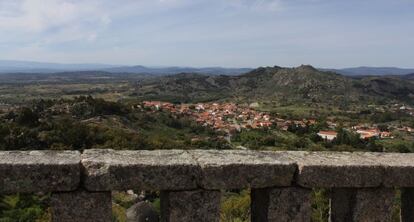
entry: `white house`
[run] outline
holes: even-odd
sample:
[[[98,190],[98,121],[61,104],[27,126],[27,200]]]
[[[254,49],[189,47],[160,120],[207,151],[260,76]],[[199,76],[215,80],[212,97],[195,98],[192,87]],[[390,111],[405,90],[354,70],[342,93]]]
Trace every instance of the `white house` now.
[[[330,141],[331,141],[337,137],[337,132],[335,131],[321,131],[316,134],[318,135],[324,139]]]

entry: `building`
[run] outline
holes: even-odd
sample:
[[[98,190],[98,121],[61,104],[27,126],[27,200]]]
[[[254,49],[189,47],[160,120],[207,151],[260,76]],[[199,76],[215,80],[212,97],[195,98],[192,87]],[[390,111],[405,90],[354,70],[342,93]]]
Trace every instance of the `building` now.
[[[361,139],[368,139],[374,137],[379,137],[380,135],[380,131],[377,129],[367,129],[365,130],[361,129],[356,131],[359,135],[360,134]]]
[[[316,134],[326,140],[331,141],[337,137],[337,132],[335,131],[321,131]]]
[[[383,138],[393,138],[391,132],[385,131],[384,131],[380,133],[380,137]]]

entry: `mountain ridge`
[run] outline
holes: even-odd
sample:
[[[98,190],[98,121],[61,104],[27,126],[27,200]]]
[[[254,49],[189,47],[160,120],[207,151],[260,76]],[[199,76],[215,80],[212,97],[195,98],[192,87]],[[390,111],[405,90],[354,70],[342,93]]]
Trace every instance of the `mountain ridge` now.
[[[131,66],[115,65],[87,63],[83,64],[68,64],[58,63],[36,62],[26,61],[4,60],[0,60],[0,73],[55,73],[64,72],[87,71],[103,71],[113,73],[133,73],[142,74],[165,75],[187,72],[208,74],[225,75],[238,75],[252,70],[252,68],[236,68],[214,67],[203,67],[199,68],[193,67],[181,67],[177,66],[163,67],[150,67],[139,65]]]
[[[114,73],[133,73],[159,75],[168,75],[186,72],[191,73],[198,73],[214,75],[240,75],[255,70],[252,68],[241,68],[211,67],[179,67],[181,66],[154,67],[139,65],[134,65],[130,66],[126,65],[117,65],[93,63],[77,64],[52,63],[46,62],[17,61],[13,60],[0,60],[0,73],[51,73],[77,71],[104,71]],[[347,76],[369,76],[376,75],[380,76],[387,75],[405,75],[414,73],[414,68],[382,67],[375,67],[361,66],[359,67],[355,67],[338,69],[332,68],[315,68],[319,70],[335,72]]]
[[[414,73],[414,69],[410,68],[387,67],[377,67],[359,66],[361,67],[356,67],[337,69],[322,68],[319,70],[326,71],[331,71],[339,73],[343,75],[352,76],[372,76],[379,75],[377,76],[394,75],[406,75],[412,73]]]
[[[136,96],[145,99],[151,99],[166,100],[178,102],[218,100],[230,100],[247,102],[260,101],[269,101],[297,103],[313,103],[338,104],[367,103],[371,102],[378,103],[385,101],[389,101],[412,102],[414,98],[414,82],[407,81],[397,76],[371,76],[357,79],[328,71],[321,71],[311,66],[301,66],[294,68],[268,67],[262,67],[245,74],[237,76],[212,76],[196,74],[184,74],[164,76],[146,80],[140,81],[140,91],[136,91]]]

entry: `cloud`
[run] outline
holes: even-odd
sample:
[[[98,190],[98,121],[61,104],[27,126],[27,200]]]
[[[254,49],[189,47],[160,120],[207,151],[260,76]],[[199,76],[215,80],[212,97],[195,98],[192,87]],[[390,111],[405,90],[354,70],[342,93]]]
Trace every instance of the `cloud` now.
[[[74,26],[83,30],[98,29],[110,25],[113,21],[114,17],[136,16],[149,13],[188,7],[196,5],[207,4],[202,0],[141,0],[137,1],[131,0],[118,1],[104,0],[90,0],[86,1],[82,0],[0,0],[0,32],[4,32],[9,31],[23,33],[40,33],[53,31],[58,32],[63,29],[74,29]],[[208,4],[212,7],[224,6],[228,9],[237,10],[243,10],[247,9],[276,11],[282,8],[281,0],[230,0],[226,1],[218,0],[211,0]]]
[[[226,3],[233,7],[240,9],[260,10],[273,11],[278,11],[282,9],[283,7],[282,0],[228,0],[230,1],[226,1]]]
[[[89,61],[94,62],[141,64],[160,64],[181,65],[216,63],[231,66],[240,63],[264,65],[276,61],[288,63],[298,58],[303,64],[315,61],[325,61],[325,56],[350,63],[354,60],[347,57],[341,58],[344,53],[353,54],[367,54],[371,58],[378,58],[377,53],[370,55],[382,49],[386,52],[393,50],[406,51],[404,56],[396,57],[397,62],[405,58],[412,58],[413,46],[412,34],[413,6],[412,1],[404,0],[391,2],[384,0],[351,1],[307,0],[119,0],[0,0],[0,59],[18,59],[69,62]],[[305,57],[311,61],[302,61]]]
[[[104,9],[98,0],[90,0],[86,1],[74,0],[3,0],[0,4],[0,32],[3,37],[0,37],[0,41],[8,40],[6,36],[13,36],[23,42],[27,41],[30,45],[34,42],[49,43],[56,43],[77,40],[85,40],[92,41],[97,38],[97,32],[104,27],[109,25],[111,22],[110,14]]]

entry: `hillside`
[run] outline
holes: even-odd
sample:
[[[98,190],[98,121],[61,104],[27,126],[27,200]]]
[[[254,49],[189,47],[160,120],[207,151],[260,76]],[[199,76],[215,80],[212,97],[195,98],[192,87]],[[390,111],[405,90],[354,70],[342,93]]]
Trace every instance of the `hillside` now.
[[[414,80],[413,75],[401,76],[380,76],[350,77],[327,71],[321,71],[310,66],[302,66],[294,68],[284,68],[275,66],[258,68],[242,75],[235,76],[223,75],[207,75],[196,73],[185,73],[163,76],[156,76],[149,74],[114,73],[94,71],[30,74],[26,73],[14,74],[0,74],[0,102],[12,104],[16,103],[20,104],[35,99],[45,98],[54,99],[62,97],[69,98],[84,95],[89,95],[113,101],[128,100],[159,100],[177,102],[195,102],[226,101],[246,103],[259,102],[265,102],[270,105],[316,105],[321,104],[329,106],[342,106],[379,103],[413,103],[414,87]]]
[[[331,71],[342,74],[342,75],[353,76],[375,76],[396,75],[406,75],[406,74],[414,72],[414,69],[403,68],[391,67],[369,67],[364,66],[360,67],[347,68],[339,69],[319,69],[322,71]]]
[[[393,101],[411,102],[414,94],[414,84],[403,80],[397,77],[368,77],[357,79],[344,76],[331,72],[326,72],[320,71],[310,66],[302,66],[295,68],[289,68],[273,67],[259,68],[240,76],[213,76],[194,74],[181,74],[155,78],[147,80],[141,80],[139,89],[133,95],[140,98],[166,100],[178,102],[221,100],[231,100],[247,102],[260,101],[271,101],[287,103],[300,102],[310,102],[337,105],[345,103],[361,103]]]
[[[132,108],[128,105],[116,102],[109,102],[102,99],[95,99],[91,97],[78,97],[72,100],[42,100],[34,101],[26,107],[17,108],[9,113],[0,113],[0,150],[23,149],[29,148],[34,149],[73,149],[77,150],[95,148],[128,149],[175,149],[184,147],[191,148],[206,148],[210,146],[221,145],[226,146],[226,142],[219,139],[220,133],[198,125],[193,120],[183,116],[173,116],[168,113],[157,112],[136,108]],[[192,138],[198,138],[203,143],[191,144]]]
[[[296,68],[282,68],[278,67],[268,68],[260,68],[240,77],[237,82],[238,82],[239,87],[235,88],[234,92],[241,97],[248,99],[260,100],[262,98],[265,100],[272,100],[279,101],[283,100],[296,101],[306,101],[319,102],[326,101],[329,99],[339,99],[351,92],[350,90],[352,83],[352,81],[340,75],[327,72],[321,72],[310,66],[301,66]]]
[[[162,77],[147,79],[140,81],[136,90],[132,96],[144,99],[155,100],[160,100],[176,102],[201,102],[218,100],[231,97],[234,89],[236,85],[232,85],[230,82],[234,81],[238,78],[227,76],[212,76],[197,74],[185,74],[180,74]]]
[[[402,76],[402,78],[412,80],[414,80],[414,73],[413,73],[411,74],[410,74]]]
[[[372,96],[376,98],[383,99],[392,99],[398,101],[402,101],[412,103],[414,96],[414,82],[406,81],[400,78],[396,77],[368,77],[361,79],[358,83],[359,88],[361,93]]]

